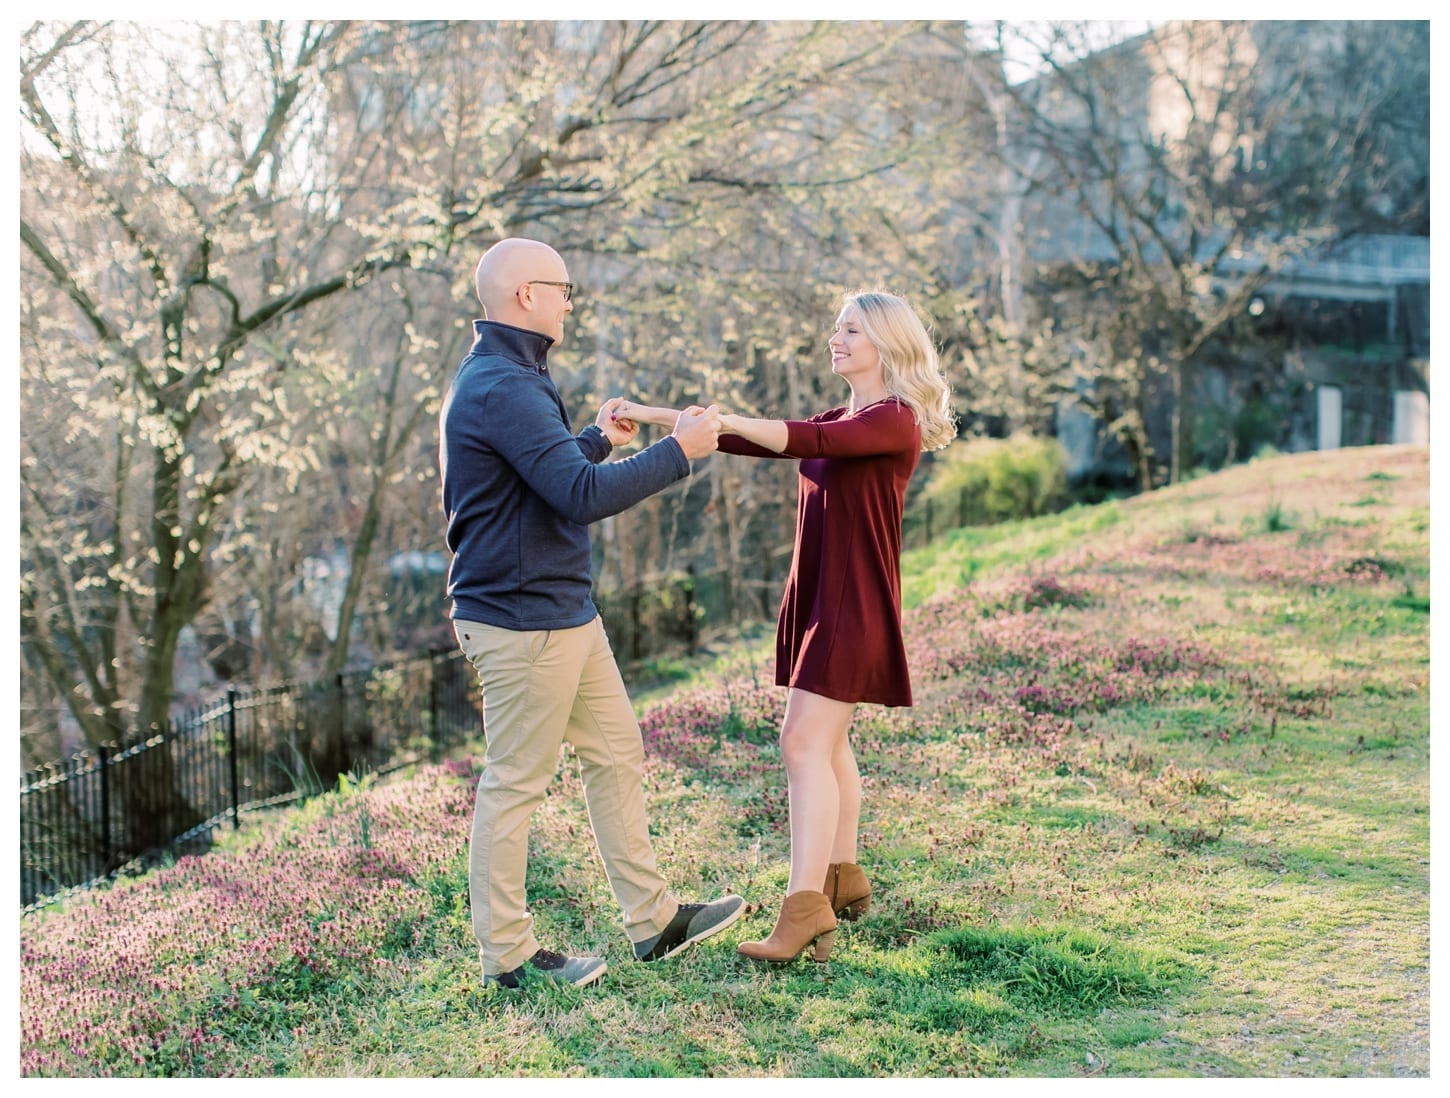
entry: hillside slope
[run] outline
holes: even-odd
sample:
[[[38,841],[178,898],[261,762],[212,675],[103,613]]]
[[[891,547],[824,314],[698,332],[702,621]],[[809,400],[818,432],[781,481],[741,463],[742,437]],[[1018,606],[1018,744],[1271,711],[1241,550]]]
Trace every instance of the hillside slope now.
[[[861,855],[878,900],[867,918],[843,928],[829,964],[757,968],[734,954],[733,942],[765,933],[786,879],[785,787],[774,739],[784,703],[767,666],[747,652],[644,710],[648,795],[660,863],[687,898],[734,888],[761,908],[724,936],[665,966],[634,965],[596,857],[571,760],[536,818],[529,883],[537,929],[548,947],[605,951],[611,972],[591,989],[482,992],[469,930],[464,866],[475,766],[467,759],[378,785],[366,781],[254,825],[216,850],[21,924],[21,1068],[24,1075],[811,1076],[1422,1076],[1429,1072],[1429,457],[1423,449],[1383,448],[1271,458],[1144,497],[987,531],[958,531],[909,557],[907,630],[918,704],[911,710],[862,709],[852,733],[866,786]]]

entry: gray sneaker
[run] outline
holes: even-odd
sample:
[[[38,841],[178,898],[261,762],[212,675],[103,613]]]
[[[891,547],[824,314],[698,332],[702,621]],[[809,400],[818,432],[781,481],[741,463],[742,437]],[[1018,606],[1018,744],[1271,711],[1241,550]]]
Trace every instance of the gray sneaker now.
[[[605,974],[608,966],[603,958],[568,956],[541,949],[520,966],[508,972],[483,976],[484,987],[497,986],[518,990],[531,975],[557,984],[567,984],[582,987],[593,983]]]
[[[645,962],[659,961],[673,956],[690,945],[727,928],[743,914],[745,902],[741,896],[731,894],[711,902],[680,904],[677,913],[661,934],[634,945],[636,959]]]

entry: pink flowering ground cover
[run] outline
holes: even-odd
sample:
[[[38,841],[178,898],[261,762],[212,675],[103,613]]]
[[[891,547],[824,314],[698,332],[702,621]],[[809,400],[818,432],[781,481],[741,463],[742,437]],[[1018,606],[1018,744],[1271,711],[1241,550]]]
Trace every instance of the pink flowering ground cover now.
[[[904,617],[917,703],[912,709],[862,708],[852,731],[865,793],[859,858],[874,886],[872,913],[841,930],[830,964],[758,969],[734,955],[733,942],[767,933],[787,875],[787,791],[775,741],[786,700],[760,652],[742,652],[641,710],[647,792],[657,858],[682,897],[741,891],[752,904],[745,921],[671,967],[634,965],[593,848],[577,775],[566,754],[531,836],[530,903],[544,944],[605,953],[611,972],[596,987],[508,997],[479,990],[464,878],[476,759],[357,785],[254,824],[213,852],[68,903],[21,926],[21,1074],[27,1076],[1082,1076],[1422,1075],[1428,1072],[1428,469],[1424,450],[1382,447],[1372,452],[1283,457],[1117,504],[1113,522],[1032,520],[1030,560],[983,573],[933,547],[932,576],[974,575],[913,600]]]
[[[435,903],[429,879],[455,855],[472,806],[465,768],[444,766],[403,784],[366,788],[316,802],[234,850],[182,859],[135,882],[85,896],[64,911],[26,923],[21,940],[22,1075],[268,1074],[274,1065],[264,1058],[240,1056],[231,1038],[247,1031],[273,1031],[281,1040],[301,1016],[293,1004],[325,990],[335,994],[427,943]]]

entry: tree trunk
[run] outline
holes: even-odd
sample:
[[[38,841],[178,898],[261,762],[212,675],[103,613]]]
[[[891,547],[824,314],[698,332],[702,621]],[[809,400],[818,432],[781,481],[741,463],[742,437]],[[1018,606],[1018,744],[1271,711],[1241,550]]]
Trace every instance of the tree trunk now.
[[[156,549],[154,607],[142,662],[136,733],[144,739],[169,731],[174,690],[176,653],[181,630],[194,619],[201,597],[201,547],[183,544],[179,459],[164,450],[157,455],[153,479],[153,543]],[[166,843],[202,819],[190,802],[190,791],[178,789],[171,751],[163,746],[146,753],[145,779],[120,782],[135,854]]]
[[[1196,385],[1196,369],[1189,360],[1180,358],[1172,368],[1174,407],[1172,422],[1172,448],[1170,474],[1170,484],[1180,483],[1192,469],[1195,414],[1194,400]]]
[[[722,607],[724,620],[734,623],[737,619],[736,590],[735,586],[738,573],[737,557],[732,544],[728,516],[729,511],[725,499],[725,476],[717,475],[712,477],[711,489],[712,499],[709,509],[712,521],[717,567],[721,580]]]
[[[369,496],[363,519],[349,555],[348,577],[339,611],[337,626],[322,677],[330,681],[345,667],[350,649],[350,640],[368,564],[380,524],[386,474],[385,470],[376,474]]]
[[[123,800],[131,843],[126,855],[135,856],[166,844],[204,818],[191,803],[192,791],[179,788],[171,746],[165,744],[153,747],[127,764],[126,774],[117,784]],[[148,738],[170,731],[170,714],[174,682],[174,663],[180,628],[184,623],[173,609],[163,618],[158,610],[155,633],[148,643],[144,660],[137,733],[139,737]]]
[[[1134,410],[1128,413],[1119,421],[1115,434],[1124,447],[1137,477],[1140,491],[1147,492],[1155,488],[1153,467],[1155,455],[1146,427],[1146,422],[1139,404],[1135,400]]]

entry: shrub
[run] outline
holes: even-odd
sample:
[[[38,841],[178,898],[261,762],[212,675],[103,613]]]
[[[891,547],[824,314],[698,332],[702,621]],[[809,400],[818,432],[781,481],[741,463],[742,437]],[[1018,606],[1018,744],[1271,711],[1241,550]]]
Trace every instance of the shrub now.
[[[912,506],[909,517],[914,525],[927,527],[928,534],[944,529],[1033,517],[1055,511],[1064,499],[1066,484],[1065,455],[1058,441],[1019,433],[1007,439],[981,438],[953,443],[934,464],[929,481]]]
[[[1293,529],[1297,516],[1292,512],[1286,512],[1278,498],[1271,498],[1265,509],[1262,522],[1262,530],[1267,533],[1276,533]]]

